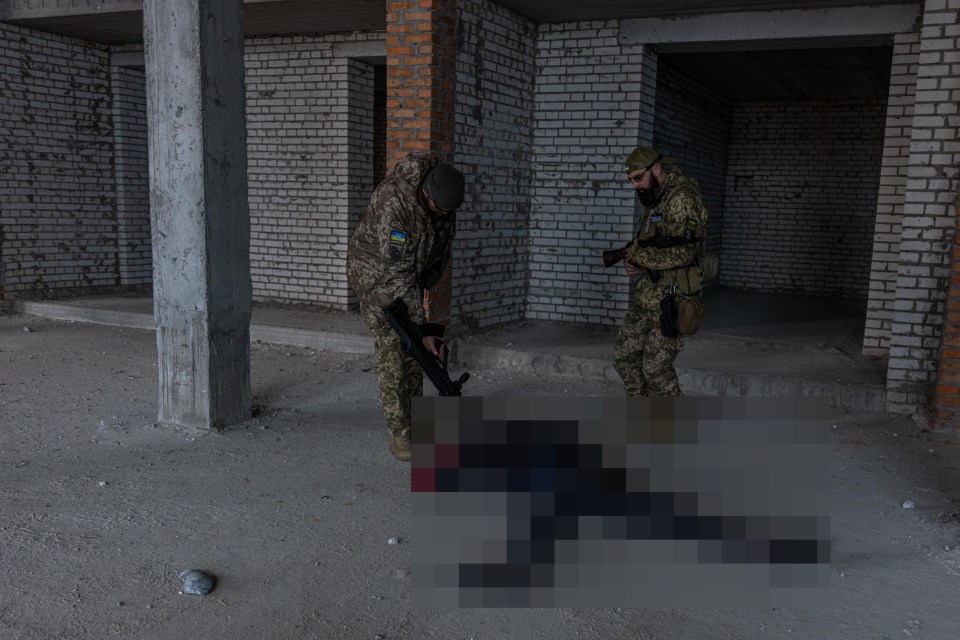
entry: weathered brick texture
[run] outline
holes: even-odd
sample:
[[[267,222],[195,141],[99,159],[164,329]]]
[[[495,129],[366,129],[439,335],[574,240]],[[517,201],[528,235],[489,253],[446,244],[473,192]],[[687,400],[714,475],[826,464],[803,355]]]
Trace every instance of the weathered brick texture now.
[[[143,70],[114,66],[111,71],[111,83],[113,102],[113,134],[115,154],[114,165],[116,180],[117,240],[120,285],[143,285],[152,283],[152,256],[148,182],[146,100]]]
[[[398,159],[413,151],[432,151],[447,161],[454,162],[454,146],[457,40],[457,3],[452,0],[387,0],[387,163],[391,168]],[[449,266],[442,279],[426,297],[427,315],[433,322],[449,323],[451,287],[451,272]]]
[[[954,292],[951,276],[957,272],[958,257],[952,240],[957,227],[957,199],[960,165],[960,119],[957,114],[960,103],[960,1],[928,0],[923,18],[911,136],[908,176],[904,201],[894,311],[891,325],[887,392],[887,410],[908,413],[933,410],[937,425],[957,424],[960,389],[950,378],[957,353],[947,341],[960,333],[952,315],[945,316],[945,305]],[[938,361],[942,363],[938,385]]]
[[[889,351],[891,320],[895,312],[896,290],[904,201],[907,186],[918,61],[920,50],[920,34],[897,34],[894,44],[886,116],[883,155],[873,242],[873,251],[863,349],[865,355],[876,356],[886,355]]]
[[[36,290],[117,284],[118,277],[117,227],[113,163],[109,56],[106,47],[0,23],[0,245],[0,280],[7,295]]]
[[[738,103],[734,105],[729,151],[727,189],[724,201],[722,263],[723,283],[737,289],[810,295],[867,298],[869,270],[882,148],[885,105],[881,102],[848,101],[844,102]]]
[[[337,43],[382,39],[382,34],[346,34],[333,36],[248,39],[245,57],[247,90],[248,182],[251,222],[251,272],[255,299],[316,304],[345,310],[354,301],[345,279],[346,244],[378,178],[374,158],[379,155],[382,176],[383,138],[378,141],[374,126],[375,111],[374,68],[366,62],[334,56]],[[146,130],[143,125],[143,75],[133,70],[114,70],[115,117],[116,121],[121,271],[126,263],[130,274],[145,264],[149,276],[150,253],[149,234],[145,245],[136,244],[149,230],[147,195]],[[130,240],[123,234],[129,228]]]
[[[929,296],[929,306],[919,304],[921,300],[910,300],[914,305],[910,312],[921,315],[900,318],[891,332],[891,371],[910,373],[911,360],[925,373],[929,361],[938,362],[935,380],[933,423],[936,427],[960,428],[960,211],[957,196],[960,183],[960,34],[960,0],[951,0],[945,3],[927,2],[919,63],[910,174],[904,215],[921,210],[928,219],[926,227],[910,225],[910,233],[903,232],[903,241],[920,250],[902,256],[897,301],[907,297],[900,294],[900,278],[908,279],[905,262],[914,257],[932,266],[932,278],[916,280],[916,286]],[[906,410],[910,402],[923,400],[922,396],[914,397],[910,387],[902,384],[895,386],[888,378],[888,398],[894,389],[905,394],[903,398],[893,397],[890,409]],[[939,256],[944,256],[949,265],[947,282],[940,279]],[[921,338],[920,345],[906,357],[899,349],[910,346],[916,336]],[[893,353],[894,344],[899,350],[895,361]],[[940,305],[945,296],[945,309]],[[937,346],[938,333],[942,338]]]
[[[487,0],[461,1],[461,46],[458,61],[456,158],[467,174],[467,193],[459,220],[454,255],[457,270],[452,303],[454,324],[475,328],[524,318],[529,237],[528,230],[532,177],[533,107],[532,99],[535,71],[536,26],[531,22]]]
[[[537,77],[534,96],[534,170],[530,217],[529,291],[527,298],[527,318],[611,324],[620,322],[630,293],[623,269],[604,269],[600,257],[603,250],[629,241],[637,222],[636,199],[622,173],[622,161],[638,143],[652,143],[656,81],[656,56],[640,47],[620,45],[618,21],[539,25],[537,44]]]
[[[731,123],[732,105],[730,101],[663,64],[662,59],[658,65],[656,96],[656,125],[654,131],[654,145],[660,152],[673,157],[682,172],[698,180],[708,211],[707,250],[719,253],[722,240],[724,202],[727,168],[727,153]]]
[[[251,265],[255,299],[293,301],[347,309],[353,299],[345,278],[346,247],[357,216],[374,185],[372,116],[373,100],[373,70],[367,63],[334,56],[335,43],[381,39],[381,34],[340,34],[336,35],[249,39],[245,59],[247,91],[248,185],[251,218]]]

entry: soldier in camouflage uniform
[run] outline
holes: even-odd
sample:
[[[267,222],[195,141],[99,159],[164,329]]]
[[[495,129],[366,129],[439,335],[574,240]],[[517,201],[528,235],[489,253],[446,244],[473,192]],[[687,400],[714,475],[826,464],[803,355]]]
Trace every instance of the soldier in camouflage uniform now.
[[[430,154],[410,154],[399,161],[388,177],[378,185],[350,242],[347,255],[348,282],[359,297],[362,316],[375,337],[376,367],[383,407],[390,436],[390,450],[398,460],[410,460],[411,398],[422,395],[423,378],[416,361],[405,352],[398,337],[385,319],[382,309],[399,297],[407,304],[411,321],[418,324],[424,323],[423,290],[433,287],[439,280],[450,257],[456,222],[455,211],[464,199],[464,178],[459,171]],[[442,356],[443,343],[436,337],[424,337],[424,346],[433,353]]]
[[[704,242],[696,242],[661,248],[636,246],[635,240],[623,262],[629,276],[639,275],[628,310],[614,346],[614,367],[623,380],[627,396],[682,396],[674,366],[675,357],[683,348],[683,336],[667,337],[660,330],[661,301],[669,294],[673,284],[688,284],[687,269],[703,251]],[[656,235],[682,238],[688,240],[705,237],[707,212],[696,180],[682,175],[677,169],[667,174],[662,165],[674,162],[651,147],[641,147],[634,150],[627,159],[624,169],[644,208],[638,240],[646,239]],[[680,291],[699,300],[702,296],[698,282],[695,291]]]

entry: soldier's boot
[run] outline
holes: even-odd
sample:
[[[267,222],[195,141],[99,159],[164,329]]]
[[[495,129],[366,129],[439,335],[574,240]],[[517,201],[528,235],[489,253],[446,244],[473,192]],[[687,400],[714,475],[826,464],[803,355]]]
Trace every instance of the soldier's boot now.
[[[391,433],[390,437],[389,446],[390,451],[397,460],[404,461],[410,461],[411,457],[411,453],[409,431],[401,431],[396,433]]]

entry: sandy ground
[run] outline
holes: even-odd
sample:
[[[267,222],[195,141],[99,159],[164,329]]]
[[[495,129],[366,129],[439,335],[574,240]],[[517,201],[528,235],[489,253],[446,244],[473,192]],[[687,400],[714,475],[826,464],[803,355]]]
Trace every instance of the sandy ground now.
[[[243,425],[207,435],[154,427],[156,389],[155,344],[152,332],[0,315],[0,636],[3,640],[95,638],[168,639],[172,638],[243,639],[355,638],[530,639],[542,638],[737,639],[757,638],[954,639],[960,637],[960,511],[959,449],[956,434],[926,432],[900,417],[835,414],[832,510],[832,605],[821,609],[423,610],[410,607],[409,467],[390,458],[370,358],[273,345],[255,344],[252,357],[253,394],[262,413]],[[609,383],[476,370],[468,384],[469,395],[616,395],[623,389]],[[218,575],[218,587],[204,598],[179,594],[178,570],[201,568]],[[916,510],[902,509],[903,500],[915,501]]]

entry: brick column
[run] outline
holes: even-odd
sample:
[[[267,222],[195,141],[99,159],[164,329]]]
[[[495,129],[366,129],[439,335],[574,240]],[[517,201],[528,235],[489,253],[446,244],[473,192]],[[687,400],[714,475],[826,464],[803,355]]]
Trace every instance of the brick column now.
[[[957,224],[958,167],[960,160],[957,144],[960,126],[957,114],[960,107],[960,64],[956,61],[960,46],[960,0],[926,0],[921,37],[907,186],[905,194],[895,309],[890,335],[890,354],[887,385],[887,410],[895,412],[930,414],[936,426],[956,425],[960,414],[960,384],[951,380],[960,365],[960,348],[953,346],[960,335],[956,309],[956,274],[960,273],[960,256],[954,235]]]
[[[918,32],[895,35],[886,117],[883,152],[873,242],[873,249],[863,350],[865,356],[883,356],[889,354],[891,325],[895,312],[900,244],[905,196],[907,186],[921,35]]]
[[[400,158],[413,151],[432,152],[453,163],[455,108],[457,3],[452,0],[399,0],[387,2],[387,26],[386,33],[387,55],[387,163],[390,170]],[[431,321],[449,324],[451,275],[449,266],[441,280],[426,296],[427,315]]]
[[[951,256],[951,271],[946,304],[941,353],[939,362],[932,424],[937,428],[960,428],[960,207],[955,211],[956,221]]]

